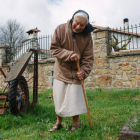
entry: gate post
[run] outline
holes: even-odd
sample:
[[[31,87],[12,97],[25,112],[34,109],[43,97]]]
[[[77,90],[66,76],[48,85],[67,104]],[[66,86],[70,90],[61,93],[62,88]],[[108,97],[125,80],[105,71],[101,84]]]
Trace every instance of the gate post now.
[[[5,51],[7,47],[6,45],[1,45],[0,48],[0,67],[2,67],[3,63],[5,63],[7,58],[6,53],[6,51]]]

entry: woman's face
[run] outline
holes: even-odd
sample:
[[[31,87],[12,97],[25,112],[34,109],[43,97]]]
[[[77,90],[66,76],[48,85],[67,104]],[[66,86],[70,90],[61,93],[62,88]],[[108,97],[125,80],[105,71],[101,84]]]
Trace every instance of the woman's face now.
[[[84,29],[87,23],[87,20],[85,18],[81,17],[76,17],[73,19],[72,28],[73,32],[78,33],[82,32]]]

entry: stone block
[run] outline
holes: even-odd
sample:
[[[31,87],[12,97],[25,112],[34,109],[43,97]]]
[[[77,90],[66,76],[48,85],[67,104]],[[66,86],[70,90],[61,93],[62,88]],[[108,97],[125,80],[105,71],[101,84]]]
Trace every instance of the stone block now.
[[[123,71],[122,81],[123,79],[123,81],[127,81],[128,80],[128,76],[127,76],[125,71]]]
[[[101,32],[97,32],[97,37],[98,39],[103,38],[107,38],[108,36],[107,31],[103,31]]]
[[[97,66],[98,69],[103,69],[103,65],[104,66],[102,63],[98,63]]]
[[[96,40],[97,38],[97,33],[93,33],[93,40]]]
[[[104,64],[105,63],[104,59],[103,59],[98,58],[94,60],[94,63],[103,63]]]
[[[7,81],[6,84],[3,80],[2,83],[2,87],[6,87],[7,85]]]
[[[26,68],[28,73],[32,73],[34,70],[33,65],[28,65],[27,68]]]
[[[107,70],[106,68],[104,71],[103,69],[103,74],[108,74],[109,72],[108,68]]]
[[[123,62],[122,65],[125,66],[129,65],[129,62]]]
[[[129,77],[129,79],[127,80],[132,81],[133,79]]]
[[[134,63],[132,63],[131,66],[135,68],[136,68],[136,64]]]
[[[112,75],[116,75],[116,71],[114,70],[110,70],[110,74]]]
[[[91,72],[92,72],[93,75],[95,75],[95,69],[93,68]]]
[[[44,69],[46,70],[44,71],[49,71],[49,67],[47,66],[46,65]]]
[[[47,76],[51,76],[52,75],[50,71],[46,71],[45,74]]]
[[[94,46],[94,53],[99,53],[101,51],[99,46]]]
[[[29,79],[33,77],[33,73],[29,73],[28,76],[29,74]]]
[[[117,63],[110,63],[110,69],[115,70],[117,70],[119,67]]]
[[[43,73],[42,69],[38,69],[38,77],[40,77],[44,74]]]
[[[137,81],[137,85],[140,86],[140,81]]]
[[[28,87],[31,88],[33,88],[33,83],[31,81],[29,84],[28,82]]]
[[[94,41],[94,45],[103,46],[107,44],[108,42],[109,41],[105,38],[101,39],[99,39]]]
[[[101,51],[107,53],[107,45],[105,45],[101,47]]]
[[[85,82],[95,82],[96,80],[95,76],[91,76],[87,77],[87,78]]]
[[[94,55],[95,58],[100,58],[100,54],[97,53],[95,54]]]
[[[130,70],[129,75],[136,75],[136,71],[131,71]]]
[[[123,66],[119,68],[123,70],[125,71],[128,71],[132,69],[132,67],[130,66]]]
[[[129,75],[130,78],[136,78],[136,75]]]
[[[102,71],[98,69],[96,71],[96,75],[101,75],[102,73]]]
[[[132,84],[131,83],[130,81],[125,81],[127,82],[123,82],[123,86],[128,87]]]
[[[100,44],[99,41],[94,41],[94,45],[99,45]]]
[[[120,63],[117,65],[121,66],[124,64]]]
[[[43,82],[43,80],[44,82],[43,77],[39,77],[38,80],[39,82]]]
[[[116,79],[116,75],[110,75],[112,76],[112,80],[115,80]]]
[[[109,68],[109,64],[107,63],[104,64],[104,69],[108,69]]]
[[[138,57],[135,57],[134,60],[134,62],[137,62],[138,61]]]
[[[109,63],[113,62],[113,58],[109,58]]]
[[[123,84],[121,80],[116,80],[118,81],[114,81],[112,85],[115,87],[121,87]]]
[[[137,67],[140,67],[140,62],[137,62]]]
[[[103,52],[101,52],[100,55],[101,58],[103,58],[107,57],[107,53]]]
[[[123,71],[117,71],[118,76],[119,75],[122,75]]]
[[[131,56],[129,56],[128,60],[129,62],[133,62],[133,57]]]
[[[120,62],[119,59],[114,59],[114,63],[116,63]]]
[[[132,87],[134,87],[136,84],[136,80],[133,79],[131,82]]]
[[[46,75],[44,78],[45,81],[48,81],[48,77]]]
[[[48,66],[49,70],[52,71],[54,70],[54,66]]]
[[[94,63],[93,65],[93,69],[96,69],[96,65]]]
[[[112,77],[109,75],[103,75],[105,76],[100,76],[97,78],[96,85],[111,85],[112,81]]]
[[[140,68],[137,69],[137,74],[140,75]]]
[[[85,85],[86,89],[88,87],[94,87],[96,85],[92,82],[89,82],[85,83]]]
[[[121,58],[120,62],[121,61],[122,62],[126,62],[127,60],[128,62],[127,57],[122,57],[124,58]]]
[[[140,80],[140,75],[136,75],[136,80]]]
[[[92,76],[93,74],[92,70],[89,74],[89,76]]]
[[[122,80],[122,76],[120,75],[116,75],[116,79],[118,80]]]
[[[44,84],[42,82],[38,82],[38,86],[42,86]]]

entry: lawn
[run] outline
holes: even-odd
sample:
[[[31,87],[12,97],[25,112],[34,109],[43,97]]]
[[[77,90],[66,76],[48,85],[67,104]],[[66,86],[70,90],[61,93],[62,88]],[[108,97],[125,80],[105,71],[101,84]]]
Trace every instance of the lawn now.
[[[63,128],[59,131],[54,132],[50,133],[49,130],[53,125],[56,121],[56,115],[55,115],[53,99],[49,98],[48,99],[48,95],[52,95],[52,90],[48,90],[48,91],[43,93],[39,93],[38,100],[38,104],[34,107],[30,107],[28,113],[24,114],[20,114],[16,116],[11,114],[7,108],[3,115],[0,115],[0,140],[6,139],[15,140],[86,140],[117,140],[119,132],[122,128],[124,124],[128,121],[131,116],[140,116],[140,90],[138,89],[136,90],[116,90],[102,91],[98,90],[94,91],[86,91],[87,95],[89,108],[93,129],[91,129],[89,124],[88,115],[84,114],[80,115],[80,122],[81,128],[76,131],[76,133],[68,133],[72,125],[72,118],[63,118]],[[140,130],[139,126],[136,131]],[[31,98],[32,96],[31,92],[30,94]]]

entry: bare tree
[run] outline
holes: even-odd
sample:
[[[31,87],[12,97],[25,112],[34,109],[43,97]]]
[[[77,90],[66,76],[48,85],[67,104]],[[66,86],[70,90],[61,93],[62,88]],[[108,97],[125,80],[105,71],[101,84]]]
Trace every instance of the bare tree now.
[[[0,45],[6,45],[8,46],[5,51],[7,60],[7,62],[10,62],[12,58],[17,51],[17,49],[21,47],[22,45],[22,41],[26,39],[27,39],[27,34],[26,36],[25,30],[23,26],[21,26],[21,24],[15,20],[10,20],[12,19],[8,20],[4,26],[2,27],[0,27]]]
[[[20,43],[21,42],[27,38],[26,33],[25,35],[25,30],[23,26],[20,26],[22,25],[15,20],[10,20],[12,19],[8,20],[4,26],[2,27],[0,27],[0,31],[1,35],[0,40],[2,40],[3,45],[9,45],[10,49],[12,46],[12,48],[16,48],[16,44]]]

